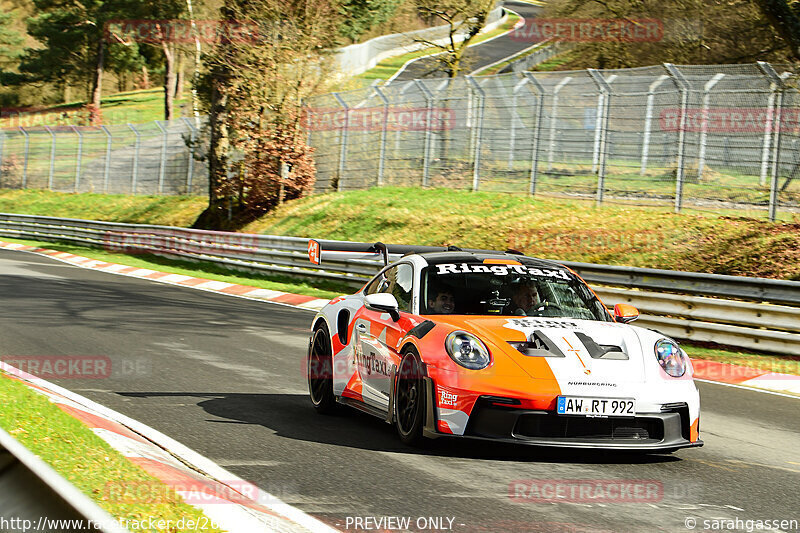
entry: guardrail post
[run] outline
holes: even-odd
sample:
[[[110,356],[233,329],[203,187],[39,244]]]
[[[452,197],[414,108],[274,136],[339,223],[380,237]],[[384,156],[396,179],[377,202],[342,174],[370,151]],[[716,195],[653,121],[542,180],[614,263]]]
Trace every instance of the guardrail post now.
[[[83,145],[83,137],[80,131],[77,127],[73,125],[72,127],[73,131],[77,134],[78,138],[78,145],[76,161],[76,173],[74,185],[74,192],[78,192],[80,184],[80,179],[81,165]]]
[[[548,171],[552,170],[554,157],[555,145],[556,128],[558,109],[558,97],[559,93],[572,79],[572,77],[566,77],[554,87],[551,106],[550,127],[549,149],[548,162]]]
[[[477,122],[475,139],[474,143],[473,176],[472,191],[478,191],[480,178],[480,165],[481,157],[480,153],[482,140],[482,132],[485,109],[485,93],[478,83],[474,79],[472,76],[464,76],[475,93],[480,96],[480,101],[479,114]]]
[[[664,63],[664,67],[677,86],[681,97],[681,103],[679,125],[679,130],[677,152],[676,173],[675,213],[679,213],[681,209],[683,192],[686,125],[686,118],[688,107],[688,100],[690,87],[688,82],[680,71],[672,64],[668,63]]]
[[[426,125],[423,152],[423,177],[422,186],[426,188],[429,184],[429,174],[431,145],[431,127],[434,96],[431,92],[419,79],[413,81],[423,94],[426,101]]]
[[[135,136],[134,150],[132,170],[132,176],[131,193],[135,195],[137,186],[138,176],[138,162],[139,158],[140,138],[140,133],[136,129],[133,124],[128,123],[129,128],[134,132]]]
[[[382,101],[383,103],[383,114],[379,153],[377,185],[382,187],[384,180],[386,151],[387,133],[388,123],[389,101],[381,89],[378,85],[373,85],[373,89]]]
[[[704,90],[702,104],[702,116],[700,140],[698,159],[698,179],[702,178],[705,162],[707,145],[708,111],[710,100],[710,92],[716,84],[724,78],[725,74],[721,73],[716,73],[704,86]]]
[[[25,138],[24,149],[24,154],[23,175],[22,188],[25,189],[27,188],[27,176],[29,157],[29,135],[22,126],[18,126],[19,130],[21,131]]]
[[[159,166],[158,189],[158,194],[163,195],[163,187],[165,174],[167,142],[168,141],[166,129],[162,125],[157,119],[154,123],[162,133],[162,142]]]
[[[188,153],[186,185],[186,195],[191,194],[191,190],[194,170],[194,162],[195,146],[197,139],[197,130],[191,120],[185,117],[183,119],[190,132],[189,149]]]
[[[649,149],[651,133],[653,114],[655,91],[665,81],[670,77],[666,75],[660,75],[657,80],[651,83],[648,89],[648,94],[646,104],[645,118],[643,140],[640,171],[640,175],[645,176],[649,153]]]
[[[333,95],[342,107],[345,113],[345,118],[341,132],[340,139],[341,142],[337,182],[337,191],[343,190],[342,185],[346,161],[348,136],[350,117],[350,109],[338,93],[334,92]]]
[[[772,66],[768,63],[764,62],[759,62],[759,66],[766,76],[771,79],[771,86],[774,85],[778,91],[775,100],[774,112],[771,108],[769,114],[773,117],[774,138],[771,175],[769,205],[769,220],[774,222],[777,218],[778,190],[778,184],[780,169],[780,158],[782,135],[782,121],[783,103],[786,86],[783,77],[779,76]]]
[[[44,126],[46,130],[50,133],[51,137],[51,146],[50,161],[48,183],[48,190],[52,191],[53,187],[54,173],[55,151],[56,147],[56,136],[54,131],[48,126]]]
[[[108,187],[110,164],[111,154],[112,140],[112,136],[105,125],[99,126],[106,136],[106,148],[104,168],[103,179],[103,187],[104,193],[108,193]]]
[[[596,70],[591,68],[586,70],[597,85],[600,92],[598,106],[598,114],[596,118],[596,129],[595,142],[597,158],[597,165],[596,169],[598,177],[597,192],[596,200],[598,205],[602,204],[604,192],[604,181],[606,168],[608,124],[610,112],[610,104],[612,92],[611,88],[607,80]]]
[[[545,92],[543,87],[531,72],[527,71],[523,73],[525,77],[535,88],[538,96],[536,110],[536,116],[533,131],[531,154],[530,185],[529,191],[532,196],[535,194],[538,176],[538,163],[540,147],[541,129]]]

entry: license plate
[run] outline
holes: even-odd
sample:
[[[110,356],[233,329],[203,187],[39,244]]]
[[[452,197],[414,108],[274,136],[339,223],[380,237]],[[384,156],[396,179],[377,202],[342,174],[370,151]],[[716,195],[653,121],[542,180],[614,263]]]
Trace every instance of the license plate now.
[[[576,415],[592,417],[631,417],[635,416],[635,401],[630,399],[581,397],[559,396],[557,399],[557,413],[564,415]]]

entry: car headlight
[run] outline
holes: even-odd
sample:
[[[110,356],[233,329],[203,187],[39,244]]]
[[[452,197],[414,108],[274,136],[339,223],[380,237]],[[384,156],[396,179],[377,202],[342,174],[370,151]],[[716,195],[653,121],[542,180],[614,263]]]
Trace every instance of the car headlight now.
[[[485,345],[475,336],[469,333],[462,331],[454,331],[448,335],[445,341],[445,345],[448,355],[458,364],[466,368],[476,370],[486,368],[490,362],[489,352]]]
[[[678,378],[684,375],[688,366],[685,353],[681,349],[675,342],[668,339],[662,339],[655,343],[655,354],[658,361],[661,366],[668,375]]]

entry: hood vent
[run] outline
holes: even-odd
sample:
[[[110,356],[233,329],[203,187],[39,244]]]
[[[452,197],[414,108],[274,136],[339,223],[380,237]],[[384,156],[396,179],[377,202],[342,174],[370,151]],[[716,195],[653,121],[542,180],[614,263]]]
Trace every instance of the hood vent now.
[[[508,343],[524,355],[531,357],[566,357],[563,353],[552,340],[547,337],[541,330],[535,330],[529,337],[527,341],[521,342],[514,342],[510,341]]]
[[[576,337],[582,342],[592,358],[595,359],[618,360],[629,360],[628,354],[624,351],[622,347],[614,345],[605,345],[597,344],[592,338],[585,334],[580,332],[575,332]]]

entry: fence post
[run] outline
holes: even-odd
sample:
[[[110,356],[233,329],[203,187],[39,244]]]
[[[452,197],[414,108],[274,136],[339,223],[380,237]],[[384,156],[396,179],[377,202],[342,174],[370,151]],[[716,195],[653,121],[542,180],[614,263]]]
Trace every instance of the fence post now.
[[[600,155],[601,142],[608,133],[603,130],[604,124],[604,118],[606,110],[606,103],[607,93],[601,88],[599,88],[598,100],[596,109],[595,124],[595,132],[593,148],[592,167],[592,173],[597,173]],[[618,75],[612,75],[606,80],[604,80],[606,85],[611,84]],[[587,69],[594,79],[595,69]]]
[[[672,64],[668,63],[664,63],[664,67],[675,82],[681,95],[681,104],[679,124],[679,131],[677,151],[676,176],[675,212],[679,213],[681,209],[683,189],[684,173],[685,128],[688,103],[688,99],[690,86],[681,72]]]
[[[646,105],[644,129],[643,142],[641,160],[640,175],[645,175],[646,171],[648,158],[652,124],[655,90],[670,76],[664,75],[660,75],[657,80],[651,83],[648,89],[648,93]]]
[[[768,112],[773,118],[774,136],[770,190],[769,205],[769,220],[774,222],[777,218],[778,194],[778,184],[780,169],[780,156],[782,136],[782,118],[784,94],[786,87],[783,77],[779,76],[772,66],[768,63],[764,62],[759,62],[758,64],[764,74],[771,79],[772,85],[774,85],[778,91],[775,100],[775,109]]]
[[[568,84],[572,79],[572,77],[566,77],[554,87],[551,107],[550,128],[549,148],[548,163],[548,171],[553,169],[553,163],[555,147],[556,126],[558,109],[558,95],[562,88]]]
[[[478,93],[480,97],[480,101],[479,116],[478,115],[474,146],[473,173],[473,178],[472,191],[478,191],[480,178],[480,162],[481,158],[480,154],[482,139],[482,132],[485,108],[485,93],[478,83],[474,79],[472,76],[467,75],[465,78],[470,85],[474,92]]]
[[[74,185],[74,192],[78,192],[80,184],[80,177],[82,157],[83,143],[83,138],[82,134],[75,125],[71,126],[73,130],[78,136],[78,145],[76,161],[76,173]]]
[[[29,135],[22,126],[18,126],[19,129],[23,134],[25,138],[24,151],[23,179],[22,186],[23,190],[27,188],[27,175],[29,156]]]
[[[349,108],[347,105],[338,93],[334,92],[333,95],[344,110],[345,114],[345,120],[343,124],[343,128],[340,135],[341,142],[339,162],[337,181],[337,191],[343,190],[342,185],[347,152],[347,144],[349,127],[350,115]]]
[[[163,186],[165,174],[167,141],[167,130],[162,126],[161,121],[155,120],[154,123],[162,133],[162,142],[159,166],[158,189],[158,194],[163,195]]]
[[[190,196],[191,192],[194,168],[194,161],[195,145],[197,138],[197,130],[189,119],[184,117],[183,119],[185,123],[189,128],[190,132],[190,142],[188,154],[187,167],[186,190],[186,194]]]
[[[602,105],[598,110],[600,112],[596,118],[596,135],[595,140],[597,155],[597,172],[598,176],[597,195],[596,197],[598,205],[602,204],[604,192],[604,182],[607,156],[606,152],[610,104],[612,92],[610,85],[602,75],[596,70],[591,68],[586,70],[597,85],[602,101]]]
[[[56,147],[56,138],[55,134],[49,126],[44,126],[46,130],[50,133],[51,137],[51,146],[50,161],[48,183],[48,190],[52,191],[53,187],[54,173],[55,149]]]
[[[545,93],[543,86],[535,78],[532,72],[527,71],[523,73],[526,79],[535,87],[538,98],[536,112],[536,116],[533,131],[531,155],[530,184],[529,192],[533,196],[535,194],[538,176],[538,163],[540,147],[541,133],[541,128]]]
[[[4,157],[5,135],[4,131],[0,127],[0,186],[2,186],[2,180]]]
[[[431,145],[431,133],[432,109],[434,97],[430,90],[418,79],[413,81],[423,94],[426,101],[426,125],[423,152],[423,177],[422,186],[426,188],[429,184],[429,174]]]
[[[384,181],[386,149],[388,123],[389,101],[381,89],[381,88],[376,85],[372,88],[382,101],[384,107],[383,111],[382,128],[380,141],[377,183],[378,186],[382,186]]]
[[[721,73],[716,73],[704,86],[704,90],[702,104],[701,127],[700,142],[698,158],[698,179],[702,178],[705,163],[707,143],[708,115],[708,111],[710,99],[710,92],[716,84],[724,78],[725,74]]]
[[[770,92],[767,105],[768,109],[765,124],[762,148],[762,154],[759,183],[762,186],[766,185],[766,179],[768,171],[772,130],[774,121],[774,116],[773,118],[775,100],[779,85],[780,78],[769,63],[758,61],[757,64],[766,77],[770,79]]]
[[[133,131],[136,137],[134,147],[132,175],[131,193],[135,195],[137,186],[138,176],[138,162],[139,158],[140,138],[140,133],[136,129],[133,124],[128,123],[129,128]]]
[[[112,137],[110,133],[105,125],[100,126],[106,137],[106,155],[105,159],[103,179],[104,189],[104,193],[108,193],[108,185],[110,164],[112,141]]]
[[[510,116],[510,134],[507,169],[512,171],[513,167],[516,136],[516,124],[519,119],[519,116],[517,112],[518,102],[518,91],[530,81],[525,77],[524,77],[514,85],[512,92],[512,102]]]

